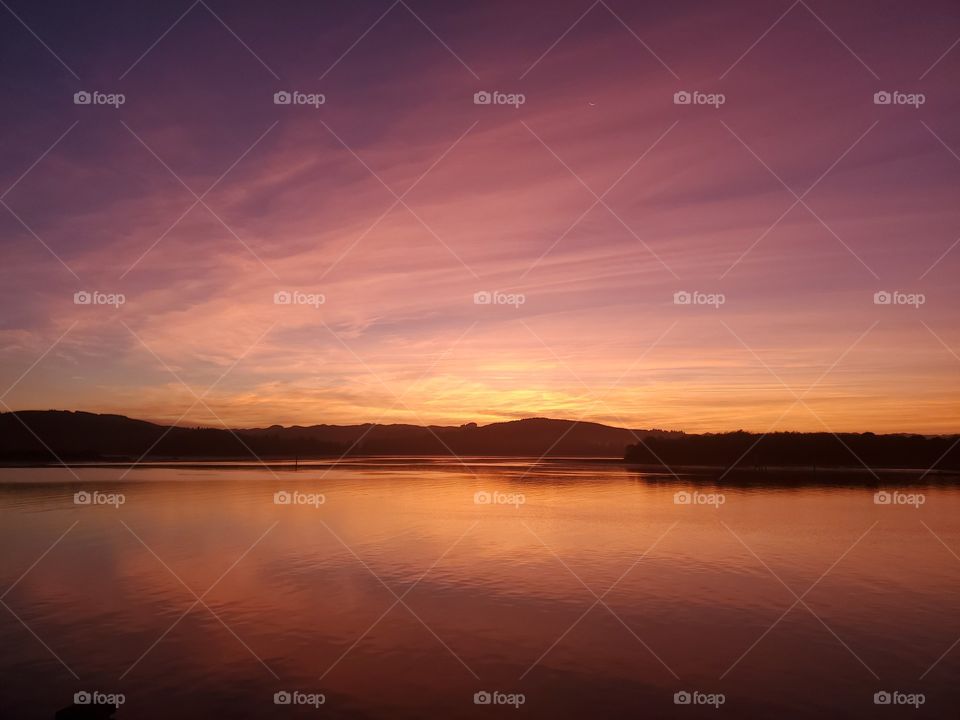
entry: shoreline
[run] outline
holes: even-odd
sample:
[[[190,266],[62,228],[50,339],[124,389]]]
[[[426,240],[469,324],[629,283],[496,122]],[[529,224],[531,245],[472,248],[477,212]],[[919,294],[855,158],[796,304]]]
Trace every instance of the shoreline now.
[[[621,458],[603,457],[468,456],[431,455],[370,455],[339,458],[315,458],[304,460],[288,458],[266,458],[255,460],[244,458],[189,458],[152,459],[147,461],[115,460],[52,462],[0,462],[0,469],[94,469],[245,470],[264,470],[290,472],[306,472],[340,467],[356,469],[374,469],[393,466],[403,466],[427,469],[450,466],[471,467],[514,465],[521,467],[568,465],[615,467],[638,474],[664,476],[673,483],[678,479],[693,481],[768,481],[778,479],[787,484],[816,484],[842,479],[869,479],[875,484],[878,479],[900,477],[916,480],[929,478],[940,480],[960,479],[960,470],[925,468],[868,468],[861,466],[770,466],[762,468],[691,465],[655,465],[630,463]]]

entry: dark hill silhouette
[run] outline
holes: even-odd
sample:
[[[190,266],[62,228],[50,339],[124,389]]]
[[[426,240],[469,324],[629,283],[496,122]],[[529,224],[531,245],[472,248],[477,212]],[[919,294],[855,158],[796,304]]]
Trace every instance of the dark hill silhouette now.
[[[329,458],[344,455],[419,455],[591,457],[624,458],[628,464],[676,468],[697,466],[747,469],[784,467],[863,468],[861,461],[871,468],[960,470],[960,443],[957,436],[855,433],[773,433],[763,436],[741,431],[716,434],[690,434],[657,430],[632,430],[588,422],[540,418],[494,423],[482,426],[472,423],[459,426],[420,426],[404,424],[321,425],[227,430],[212,428],[171,427],[115,415],[53,410],[0,413],[0,463],[54,463],[64,461],[123,461],[179,459],[224,459]]]
[[[751,469],[782,467],[821,467],[871,469],[919,469],[960,470],[960,443],[957,436],[928,436],[909,434],[839,433],[811,433],[779,432],[762,435],[739,431],[728,433],[695,435],[679,434],[669,437],[651,437],[628,447],[625,456],[626,462],[640,465],[693,466]]]
[[[58,457],[65,461],[136,460],[145,454],[147,459],[191,458],[228,459],[337,457],[345,453],[356,455],[442,455],[446,454],[475,455],[622,457],[625,447],[638,436],[644,438],[663,434],[659,431],[621,429],[596,423],[536,418],[478,426],[472,423],[460,426],[370,425],[321,425],[228,430],[211,428],[170,427],[122,416],[68,411],[23,411],[0,414],[0,462],[56,462]]]

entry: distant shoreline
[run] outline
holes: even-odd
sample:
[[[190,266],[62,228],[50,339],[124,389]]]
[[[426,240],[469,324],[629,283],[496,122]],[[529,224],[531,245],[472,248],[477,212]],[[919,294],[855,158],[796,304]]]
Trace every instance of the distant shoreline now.
[[[459,457],[451,455],[368,455],[339,458],[263,458],[262,462],[243,458],[225,458],[153,459],[142,462],[127,459],[112,461],[80,461],[60,463],[40,462],[0,462],[0,469],[112,469],[119,470],[144,469],[228,471],[233,470],[258,470],[287,473],[306,473],[337,468],[360,470],[399,466],[423,469],[451,469],[489,466],[506,464],[519,467],[550,466],[601,466],[605,468],[618,468],[661,481],[718,482],[733,484],[759,483],[793,485],[840,484],[844,481],[853,481],[860,485],[878,484],[878,480],[903,480],[910,482],[929,479],[931,483],[960,480],[960,471],[947,469],[893,468],[782,466],[761,468],[690,465],[657,465],[629,463],[620,458],[584,457],[482,456]]]
[[[486,425],[434,426],[365,424],[353,426],[270,427],[251,430],[163,426],[118,415],[52,410],[0,413],[0,466],[7,467],[182,467],[267,467],[285,471],[293,464],[315,468],[375,466],[398,463],[434,465],[444,461],[455,464],[468,460],[473,464],[513,462],[571,462],[612,465],[650,473],[682,473],[688,477],[725,479],[732,474],[747,480],[766,477],[858,478],[862,474],[877,482],[881,475],[952,477],[960,472],[960,436],[858,433],[735,432],[694,434],[656,429],[631,429],[575,420],[532,418]]]

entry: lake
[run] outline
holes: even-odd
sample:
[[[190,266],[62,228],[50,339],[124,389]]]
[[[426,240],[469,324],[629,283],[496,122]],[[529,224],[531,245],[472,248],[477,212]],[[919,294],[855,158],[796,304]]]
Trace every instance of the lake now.
[[[960,706],[960,612],[960,490],[942,485],[865,487],[788,484],[714,487],[667,475],[636,472],[614,463],[393,458],[314,467],[187,466],[143,467],[46,468],[0,469],[0,678],[0,716],[48,719],[74,700],[124,700],[116,718],[278,718],[695,717],[792,718],[957,717]]]

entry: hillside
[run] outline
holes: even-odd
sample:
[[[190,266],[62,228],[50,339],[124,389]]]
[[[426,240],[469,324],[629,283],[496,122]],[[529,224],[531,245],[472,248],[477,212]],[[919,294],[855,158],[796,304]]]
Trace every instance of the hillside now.
[[[321,425],[228,430],[212,428],[171,427],[117,415],[52,410],[0,413],[0,462],[54,462],[57,457],[67,460],[123,460],[189,458],[326,457],[343,455],[430,454],[541,456],[622,457],[625,448],[639,436],[645,438],[663,434],[656,431],[624,429],[588,422],[534,418],[479,426],[473,423],[460,426],[372,425]]]
[[[692,435],[682,434],[671,437],[651,437],[630,446],[624,456],[628,463],[640,465],[695,466],[728,468],[761,469],[781,467],[877,469],[881,468],[923,470],[932,468],[954,471],[960,469],[960,439],[956,436],[926,436],[914,434],[832,433],[779,432],[762,435],[739,431],[728,433]]]

